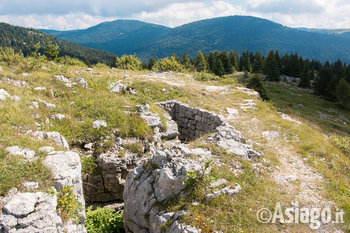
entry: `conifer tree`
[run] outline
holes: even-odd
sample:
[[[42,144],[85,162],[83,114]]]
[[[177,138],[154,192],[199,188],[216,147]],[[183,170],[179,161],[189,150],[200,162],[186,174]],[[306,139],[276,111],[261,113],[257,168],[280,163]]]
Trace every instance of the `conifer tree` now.
[[[230,54],[229,55],[231,63],[234,69],[234,71],[238,71],[239,69],[238,53],[235,51],[230,51]]]
[[[341,106],[346,109],[350,109],[350,83],[346,81],[346,80],[342,78],[339,82],[336,89],[336,94],[337,98],[340,102]]]
[[[261,54],[258,50],[255,55],[254,60],[252,67],[252,71],[255,73],[262,73],[263,69],[263,59]]]
[[[195,59],[195,64],[194,64],[197,71],[200,72],[206,71],[207,67],[206,60],[202,52],[198,50],[197,55]]]
[[[57,49],[59,49],[58,45],[52,43],[54,42],[50,41],[49,41],[45,48],[45,52],[47,57],[48,57],[49,60],[56,60],[58,56],[59,52],[59,50]]]
[[[182,62],[183,66],[186,68],[188,68],[190,65],[190,61],[187,51],[186,51],[183,57]]]
[[[264,74],[267,75],[267,79],[270,81],[279,81],[280,79],[280,72],[277,59],[273,51],[270,51],[268,55],[264,64],[263,71]]]
[[[224,74],[225,72],[224,67],[222,63],[221,59],[216,59],[214,70],[214,73],[219,76],[225,75]]]

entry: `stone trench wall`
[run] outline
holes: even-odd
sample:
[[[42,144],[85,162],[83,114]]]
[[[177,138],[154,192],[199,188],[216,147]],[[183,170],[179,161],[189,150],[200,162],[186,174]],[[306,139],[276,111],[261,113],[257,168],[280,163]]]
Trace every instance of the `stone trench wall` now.
[[[217,127],[225,125],[225,121],[223,117],[211,112],[201,109],[197,108],[193,108],[188,105],[175,100],[168,101],[162,102],[157,103],[168,112],[172,118],[177,123],[180,135],[179,136],[180,141],[191,141],[206,134],[216,132]]]

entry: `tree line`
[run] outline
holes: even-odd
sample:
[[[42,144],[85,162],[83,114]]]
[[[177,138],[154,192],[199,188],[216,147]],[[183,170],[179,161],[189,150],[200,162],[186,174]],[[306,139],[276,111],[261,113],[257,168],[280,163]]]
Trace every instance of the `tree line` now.
[[[332,63],[328,61],[323,63],[314,59],[312,60],[302,57],[297,54],[286,54],[281,56],[278,51],[271,50],[266,57],[259,50],[255,53],[245,50],[240,54],[236,51],[213,51],[205,54],[199,51],[195,57],[190,57],[187,52],[182,56],[177,56],[174,54],[169,58],[164,58],[158,59],[155,57],[151,57],[148,62],[143,62],[142,67],[146,69],[153,69],[157,67],[167,59],[167,63],[177,63],[172,67],[177,67],[177,71],[187,70],[192,71],[212,73],[218,76],[222,76],[236,72],[244,72],[260,74],[265,74],[265,81],[280,81],[281,75],[299,78],[299,87],[304,88],[312,88],[316,94],[321,96],[330,101],[339,101],[344,108],[350,108],[350,65],[347,65],[340,60]]]

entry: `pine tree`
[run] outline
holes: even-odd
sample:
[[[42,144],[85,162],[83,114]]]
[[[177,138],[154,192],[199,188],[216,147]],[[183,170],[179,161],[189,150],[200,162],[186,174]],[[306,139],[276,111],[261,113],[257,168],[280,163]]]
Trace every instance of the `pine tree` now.
[[[327,86],[332,76],[330,68],[326,63],[325,65],[320,71],[316,79],[315,78],[314,87],[315,93],[321,95],[325,95]]]
[[[194,64],[197,71],[200,72],[206,71],[207,67],[206,60],[202,52],[200,51],[199,50],[195,59],[195,64]]]
[[[45,52],[47,57],[48,57],[49,60],[56,60],[58,56],[59,52],[59,50],[57,49],[59,49],[58,45],[52,43],[54,42],[50,41],[49,41],[45,48]]]
[[[208,56],[207,62],[208,64],[208,70],[212,73],[214,73],[215,61],[215,56],[213,52],[211,51]]]
[[[225,75],[224,74],[225,72],[224,67],[222,63],[221,59],[216,59],[214,70],[214,73],[219,76]]]
[[[267,75],[267,79],[270,81],[279,81],[280,79],[280,72],[278,62],[275,55],[273,51],[270,51],[268,55],[264,64],[263,71],[264,74]]]
[[[341,106],[346,109],[350,109],[350,83],[346,81],[346,80],[342,78],[339,82],[336,89],[336,94],[337,98],[340,102]]]
[[[262,80],[260,76],[257,74],[254,75],[254,76],[249,79],[247,87],[253,89],[259,93],[261,98],[265,101],[269,101],[270,99],[270,97],[268,95]]]
[[[152,70],[154,65],[155,65],[156,62],[154,58],[152,56],[149,60],[147,68],[150,70]]]
[[[225,74],[229,74],[233,73],[233,68],[230,61],[229,57],[226,51],[222,51],[221,53],[220,51],[219,58],[222,62],[224,68]]]
[[[231,63],[234,69],[234,71],[238,71],[239,70],[239,66],[238,55],[237,51],[230,51],[230,54],[229,55]]]
[[[190,61],[187,51],[186,51],[184,55],[182,61],[182,63],[186,69],[187,68],[190,66]]]
[[[239,67],[241,71],[244,71],[251,72],[252,70],[251,64],[249,56],[249,52],[247,51],[243,51],[239,61]]]
[[[263,69],[263,59],[261,54],[258,50],[255,55],[254,60],[252,67],[252,69],[253,73],[262,73]]]

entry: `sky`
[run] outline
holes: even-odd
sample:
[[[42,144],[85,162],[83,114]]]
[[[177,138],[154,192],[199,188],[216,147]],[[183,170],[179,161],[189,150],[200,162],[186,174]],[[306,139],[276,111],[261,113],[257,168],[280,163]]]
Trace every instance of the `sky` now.
[[[120,19],[132,19],[174,27],[199,20],[223,16],[238,15],[246,15],[259,17],[271,20],[286,26],[295,27],[322,28],[334,29],[341,28],[350,28],[350,0],[199,0],[91,0],[0,0],[0,22],[4,22],[19,26],[34,28],[63,30],[82,29],[90,27],[102,22]]]

